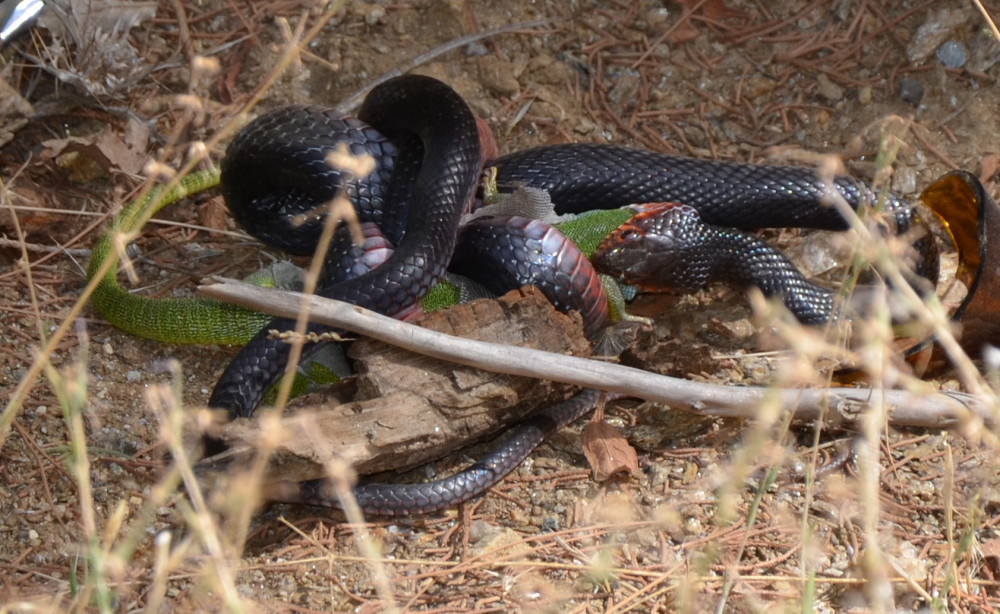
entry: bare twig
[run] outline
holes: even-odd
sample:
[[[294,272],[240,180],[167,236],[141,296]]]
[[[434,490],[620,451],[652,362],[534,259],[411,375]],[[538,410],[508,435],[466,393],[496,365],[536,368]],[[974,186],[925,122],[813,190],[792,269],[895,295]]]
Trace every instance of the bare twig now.
[[[9,248],[24,248],[25,251],[39,253],[64,253],[73,257],[86,258],[90,256],[90,250],[81,248],[69,248],[59,245],[44,245],[32,243],[25,243],[20,240],[13,240],[4,236],[0,236],[0,247]]]
[[[959,428],[977,436],[985,436],[983,425],[995,424],[994,408],[972,395],[960,393],[943,393],[929,390],[919,392],[877,389],[779,389],[715,385],[659,375],[637,369],[599,361],[459,338],[423,329],[346,303],[315,297],[304,303],[298,293],[268,290],[233,280],[219,280],[223,283],[200,287],[200,294],[293,319],[305,305],[313,321],[350,330],[425,355],[496,372],[533,377],[622,393],[705,415],[732,417],[754,417],[765,400],[776,400],[799,420],[833,419],[850,423],[859,419],[868,403],[876,399],[887,407],[890,424],[936,428]]]

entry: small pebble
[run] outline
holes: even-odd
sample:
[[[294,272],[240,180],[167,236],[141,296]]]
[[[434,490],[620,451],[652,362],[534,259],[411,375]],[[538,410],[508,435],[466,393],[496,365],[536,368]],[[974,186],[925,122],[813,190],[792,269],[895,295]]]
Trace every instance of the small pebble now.
[[[913,78],[905,77],[900,80],[898,87],[898,96],[904,101],[915,106],[919,104],[922,99],[924,92],[924,88],[922,84]]]
[[[891,184],[891,188],[899,194],[914,194],[917,190],[917,175],[916,170],[910,167],[896,169],[892,177]]]
[[[906,48],[907,59],[913,64],[927,58],[958,28],[971,19],[974,12],[962,8],[960,9],[941,9],[927,15],[926,21],[919,27]]]
[[[817,77],[818,91],[821,96],[826,99],[832,101],[840,101],[843,97],[843,88],[833,82],[824,74],[820,73]]]
[[[385,8],[377,5],[372,5],[370,9],[365,16],[365,21],[369,26],[373,26],[383,21],[386,15],[386,11]]]
[[[961,43],[950,40],[941,45],[936,52],[936,56],[946,68],[960,68],[966,63],[967,57],[965,48]]]
[[[384,21],[386,16],[386,9],[379,4],[367,2],[359,2],[354,8],[354,13],[358,16],[364,19],[365,23],[370,26],[374,26]]]
[[[497,533],[497,529],[488,523],[480,519],[476,519],[470,524],[468,534],[470,542],[474,543],[490,537],[496,533]]]
[[[465,47],[465,52],[467,56],[472,57],[480,57],[485,56],[488,52],[487,47],[481,43],[471,43]]]
[[[659,7],[648,11],[646,14],[647,21],[651,24],[661,24],[667,22],[670,17],[670,11],[664,7]]]

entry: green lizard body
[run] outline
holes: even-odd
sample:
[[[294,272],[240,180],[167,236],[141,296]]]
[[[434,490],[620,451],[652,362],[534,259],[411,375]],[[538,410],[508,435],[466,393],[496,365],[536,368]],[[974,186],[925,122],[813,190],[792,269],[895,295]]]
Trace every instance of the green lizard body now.
[[[117,279],[117,266],[124,243],[122,237],[139,232],[150,217],[165,207],[185,197],[216,186],[219,182],[219,171],[209,170],[189,174],[172,189],[154,188],[146,196],[131,202],[114,218],[108,228],[94,243],[87,271],[88,281],[105,268],[104,262],[112,258],[115,262],[107,267],[91,297],[95,309],[113,326],[135,335],[167,343],[190,344],[243,344],[266,325],[273,316],[233,305],[203,298],[150,298],[131,293],[123,288]],[[116,242],[122,245],[116,249]]]

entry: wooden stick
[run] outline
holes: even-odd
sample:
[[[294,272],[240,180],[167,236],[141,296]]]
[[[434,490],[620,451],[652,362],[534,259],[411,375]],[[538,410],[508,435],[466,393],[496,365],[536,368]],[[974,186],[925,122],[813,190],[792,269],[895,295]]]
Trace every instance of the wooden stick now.
[[[349,304],[313,296],[307,304],[310,320],[365,335],[408,350],[441,359],[496,372],[533,377],[622,393],[704,415],[724,417],[756,418],[766,404],[773,403],[802,422],[822,419],[839,423],[856,423],[869,403],[880,402],[886,404],[889,421],[892,425],[943,429],[960,429],[969,436],[983,436],[996,422],[996,408],[973,395],[955,392],[919,391],[850,388],[810,389],[747,387],[702,383],[652,373],[611,363],[465,339],[431,331]],[[288,318],[295,318],[303,304],[301,294],[262,288],[234,280],[218,278],[216,283],[199,288],[199,294]]]

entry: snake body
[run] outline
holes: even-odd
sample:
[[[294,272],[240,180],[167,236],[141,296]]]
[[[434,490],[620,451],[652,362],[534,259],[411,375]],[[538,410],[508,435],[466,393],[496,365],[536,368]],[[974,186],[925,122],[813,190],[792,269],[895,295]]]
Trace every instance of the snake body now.
[[[557,213],[576,213],[597,209],[609,209],[639,203],[676,202],[692,207],[706,224],[746,229],[790,227],[841,230],[849,228],[848,222],[831,203],[833,198],[841,196],[853,210],[881,201],[869,186],[853,177],[839,176],[823,179],[812,168],[777,165],[761,165],[697,159],[618,146],[593,144],[566,144],[539,147],[510,154],[495,161],[498,187],[525,185],[544,190],[550,195]],[[892,211],[900,228],[909,227],[913,210],[891,193],[881,199],[885,208]]]

